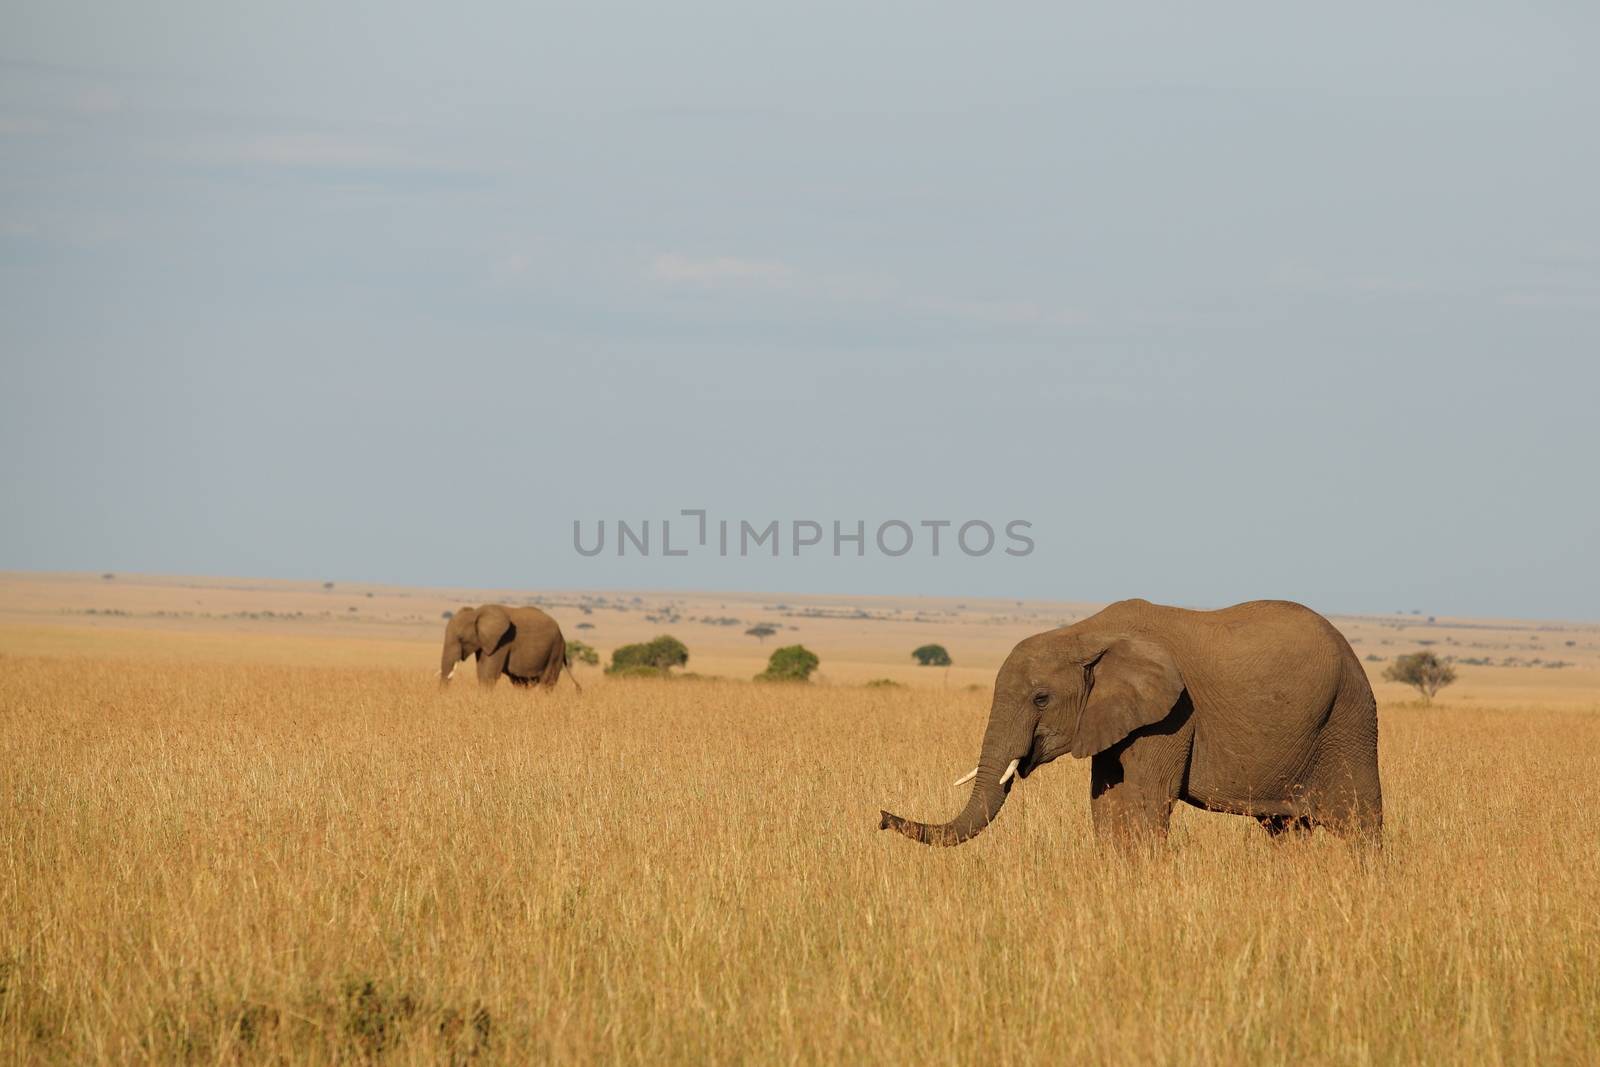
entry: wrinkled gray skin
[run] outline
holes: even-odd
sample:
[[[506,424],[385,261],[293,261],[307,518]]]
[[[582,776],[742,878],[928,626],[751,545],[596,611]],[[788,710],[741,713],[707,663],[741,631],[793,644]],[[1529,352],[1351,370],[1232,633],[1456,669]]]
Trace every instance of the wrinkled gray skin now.
[[[442,684],[446,684],[457,663],[469,656],[475,657],[477,677],[481,684],[492,687],[503,673],[518,685],[538,684],[548,689],[554,687],[564,666],[570,672],[563,635],[554,619],[536,608],[487,604],[477,608],[465,607],[456,612],[446,625],[439,676]]]
[[[954,846],[985,829],[1016,782],[1063,754],[1091,760],[1091,813],[1098,838],[1165,837],[1173,803],[1256,817],[1272,835],[1321,825],[1374,842],[1381,836],[1382,800],[1378,771],[1376,706],[1365,671],[1345,639],[1326,619],[1299,604],[1261,600],[1215,611],[1191,611],[1129,599],[1078,623],[1024,639],[1000,667],[975,779],[965,808],[947,824],[922,824],[882,811],[880,825],[924,843]],[[1001,778],[1011,760],[1019,759],[1016,777],[1002,785]]]

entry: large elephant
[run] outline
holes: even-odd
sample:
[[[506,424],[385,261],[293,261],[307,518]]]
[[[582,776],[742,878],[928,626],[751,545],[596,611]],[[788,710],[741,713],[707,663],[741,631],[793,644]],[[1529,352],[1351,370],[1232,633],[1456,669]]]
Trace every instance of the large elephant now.
[[[989,825],[1015,783],[1064,753],[1091,760],[1091,813],[1097,837],[1125,840],[1139,836],[1164,837],[1175,800],[1207,810],[1254,816],[1274,835],[1290,830],[1303,833],[1316,824],[1373,841],[1381,835],[1382,801],[1378,769],[1376,704],[1366,673],[1346,640],[1326,619],[1300,604],[1260,600],[1214,611],[1192,611],[1128,599],[1077,623],[1027,638],[1014,648],[999,671],[977,769],[957,783],[973,782],[965,808],[947,824],[922,824],[882,811],[880,825],[928,844],[953,845],[969,839]]]
[[[449,681],[457,663],[471,655],[476,658],[477,675],[480,684],[492,686],[503,673],[518,685],[539,684],[546,688],[554,687],[564,666],[571,677],[564,638],[556,621],[536,608],[486,604],[477,608],[465,607],[454,613],[446,626],[439,674],[441,685]]]

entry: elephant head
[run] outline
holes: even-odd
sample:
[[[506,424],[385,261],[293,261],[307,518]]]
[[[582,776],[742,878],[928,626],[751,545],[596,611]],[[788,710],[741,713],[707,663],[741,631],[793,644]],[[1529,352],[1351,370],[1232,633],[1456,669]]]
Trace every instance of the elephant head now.
[[[1016,778],[1026,778],[1032,771],[1066,753],[1084,759],[1117,744],[1135,730],[1166,719],[1186,687],[1171,653],[1154,635],[1117,632],[1080,632],[1070,627],[1027,638],[1012,651],[999,672],[977,768],[957,783],[973,782],[965,808],[947,824],[923,824],[882,811],[880,829],[892,828],[920,843],[956,845],[980,833],[997,814]]]
[[[511,621],[504,609],[495,605],[488,605],[481,608],[464,607],[454,614],[447,625],[444,638],[439,676],[441,684],[447,683],[457,663],[471,655],[491,653],[500,645],[512,627]]]

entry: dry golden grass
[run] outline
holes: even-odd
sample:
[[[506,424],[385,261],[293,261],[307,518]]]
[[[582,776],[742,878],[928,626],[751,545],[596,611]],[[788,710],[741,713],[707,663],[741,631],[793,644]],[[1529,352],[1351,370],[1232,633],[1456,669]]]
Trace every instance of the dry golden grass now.
[[[1272,843],[1251,821],[1180,811],[1169,846],[1133,860],[1096,851],[1088,825],[1086,766],[1066,759],[1029,778],[991,830],[961,849],[929,850],[875,829],[880,805],[922,818],[951,814],[962,797],[946,783],[971,765],[986,708],[981,692],[590,680],[587,693],[434,688],[416,669],[55,658],[11,653],[0,677],[0,1053],[19,1062],[471,1062],[1282,1063],[1594,1062],[1600,1054],[1600,716],[1578,710],[1382,709],[1388,828],[1384,852],[1367,856],[1319,833],[1304,843]]]

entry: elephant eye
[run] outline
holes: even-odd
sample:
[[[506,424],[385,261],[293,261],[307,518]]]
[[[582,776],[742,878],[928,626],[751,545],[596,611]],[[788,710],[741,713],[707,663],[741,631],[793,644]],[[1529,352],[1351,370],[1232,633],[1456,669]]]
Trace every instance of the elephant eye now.
[[[1035,694],[1033,698],[1033,702],[1036,707],[1042,709],[1049,705],[1051,698],[1050,693],[1041,691]]]

